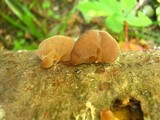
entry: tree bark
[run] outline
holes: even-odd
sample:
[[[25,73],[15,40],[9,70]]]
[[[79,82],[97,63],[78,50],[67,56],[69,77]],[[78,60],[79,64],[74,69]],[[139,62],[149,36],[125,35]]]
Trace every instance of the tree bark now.
[[[83,64],[75,67],[67,65],[64,63],[54,63],[53,67],[44,70],[41,66],[41,61],[37,56],[34,51],[20,51],[16,52],[10,51],[0,51],[0,119],[11,120],[96,120],[100,119],[100,112],[104,109],[114,110],[116,101],[121,99],[124,103],[128,98],[134,100],[139,101],[141,109],[143,113],[142,116],[144,120],[158,120],[160,116],[160,50],[153,50],[149,51],[138,51],[122,52],[118,59],[114,63],[108,64]],[[125,103],[121,104],[125,106]]]

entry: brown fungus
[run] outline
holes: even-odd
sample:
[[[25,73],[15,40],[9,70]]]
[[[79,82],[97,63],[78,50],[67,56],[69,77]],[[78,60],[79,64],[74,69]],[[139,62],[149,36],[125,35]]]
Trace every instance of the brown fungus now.
[[[100,120],[119,120],[113,115],[115,114],[111,113],[113,112],[108,109],[104,109],[106,110],[102,110],[100,113]]]
[[[40,43],[39,48],[38,46],[37,54],[42,61],[42,67],[47,68],[51,67],[53,65],[53,61],[59,62],[62,61],[70,61],[70,54],[75,42],[72,38],[65,36],[54,36],[52,37],[51,37],[47,39],[46,39]]]
[[[116,40],[108,33],[104,31],[92,30],[90,30],[82,35],[76,42],[71,53],[71,64],[74,65],[78,65],[84,63],[91,63],[93,62],[98,63],[96,62],[103,63],[109,63],[115,61],[119,54],[119,46]]]

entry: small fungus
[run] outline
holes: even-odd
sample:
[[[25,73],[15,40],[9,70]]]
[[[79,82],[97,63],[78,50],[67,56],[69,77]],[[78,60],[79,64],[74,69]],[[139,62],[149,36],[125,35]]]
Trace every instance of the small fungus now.
[[[102,110],[100,113],[100,120],[118,120],[114,115],[112,112],[113,111],[111,111],[107,109],[108,110]]]
[[[92,30],[90,30],[82,35],[76,42],[71,53],[71,64],[74,65],[78,65],[84,63],[94,63],[92,62],[99,63],[109,63],[115,61],[119,54],[119,46],[116,40],[108,33],[104,31]]]
[[[53,65],[53,61],[56,61],[57,63],[61,61],[70,61],[70,55],[73,48],[75,42],[72,38],[65,36],[54,36],[52,37],[51,37],[47,39],[46,39],[40,43],[39,48],[38,46],[37,54],[42,61],[42,67],[47,68],[51,67]]]

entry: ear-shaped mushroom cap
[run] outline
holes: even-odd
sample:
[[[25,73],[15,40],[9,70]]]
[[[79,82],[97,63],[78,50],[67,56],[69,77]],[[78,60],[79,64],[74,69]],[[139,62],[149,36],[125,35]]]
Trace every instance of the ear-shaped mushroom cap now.
[[[46,39],[40,43],[39,48],[38,46],[37,54],[42,61],[42,67],[47,68],[51,67],[53,65],[53,61],[59,62],[62,61],[70,61],[70,55],[73,48],[75,42],[72,38],[65,36],[55,36],[51,37],[47,39]]]
[[[119,46],[116,40],[108,33],[104,31],[92,30],[90,30],[82,35],[76,42],[71,53],[71,64],[74,65],[78,65],[84,63],[94,62],[105,63],[109,63],[115,61],[119,54]]]

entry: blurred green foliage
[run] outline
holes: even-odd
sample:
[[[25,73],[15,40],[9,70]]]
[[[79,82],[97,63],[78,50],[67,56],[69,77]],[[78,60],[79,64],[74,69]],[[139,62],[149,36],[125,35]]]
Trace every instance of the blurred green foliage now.
[[[84,17],[86,21],[86,22],[90,22],[93,17],[97,17],[101,16],[106,17],[105,20],[106,27],[110,28],[113,32],[119,33],[122,32],[124,25],[124,24],[126,20],[129,24],[130,25],[138,27],[144,27],[148,26],[152,24],[152,21],[145,15],[142,12],[138,11],[137,15],[135,10],[134,12],[134,7],[136,6],[137,0],[119,0],[121,1],[113,0],[105,0],[91,1],[83,0],[85,1],[80,1],[77,7],[80,11]]]
[[[105,27],[116,33],[123,38],[124,36],[123,30],[126,22],[131,26],[134,26],[134,28],[138,28],[138,27],[142,28],[142,34],[136,34],[137,37],[145,38],[148,32],[144,32],[143,28],[147,26],[152,26],[160,23],[160,5],[156,5],[156,9],[152,12],[157,15],[156,22],[150,19],[148,12],[141,10],[137,11],[133,10],[137,3],[137,0],[80,0],[76,2],[73,5],[65,6],[69,4],[66,0],[59,1],[53,0],[42,0],[40,4],[38,0],[34,0],[27,4],[21,0],[4,0],[5,5],[7,5],[10,11],[5,11],[0,12],[0,16],[12,26],[17,29],[15,34],[15,31],[10,35],[13,35],[13,49],[16,50],[23,49],[27,49],[31,50],[37,48],[40,41],[47,37],[52,36],[56,34],[65,34],[69,29],[68,23],[72,18],[71,16],[79,11],[81,12],[83,16],[85,21],[84,25],[87,23],[93,24],[91,22],[93,18],[98,17],[102,18]],[[153,35],[157,38],[160,36],[155,33],[153,34],[149,34],[149,36]],[[66,7],[65,12],[61,11],[62,7]],[[60,4],[65,4],[61,7],[57,8],[55,7],[62,5]],[[80,25],[80,29],[87,29],[84,27],[84,28]],[[160,41],[158,38],[154,41]],[[146,8],[151,10],[151,7]],[[34,11],[33,8],[37,8]],[[78,24],[82,24],[82,22],[78,23]],[[146,12],[148,14],[143,14]],[[159,0],[156,1],[159,2]],[[57,3],[55,4],[52,3]],[[56,10],[53,9],[58,9]],[[85,30],[80,30],[83,31]],[[136,33],[131,33],[134,34]]]
[[[16,37],[17,38],[13,40],[14,48],[15,50],[22,49],[34,49],[38,47],[38,46],[35,41],[43,40],[44,38],[55,35],[56,34],[64,34],[67,28],[67,25],[68,21],[75,10],[74,6],[72,10],[72,7],[65,16],[60,15],[55,13],[52,8],[53,7],[50,0],[44,0],[41,4],[41,9],[40,7],[37,13],[39,12],[44,13],[41,11],[45,11],[45,15],[43,16],[38,16],[41,17],[41,20],[39,20],[36,14],[30,9],[38,3],[38,0],[34,0],[33,3],[32,1],[28,7],[22,3],[18,0],[4,0],[4,1],[16,17],[13,17],[7,14],[5,13],[7,12],[0,12],[0,16],[4,19],[14,27],[18,29],[18,33],[15,35]],[[53,27],[51,28],[53,29],[47,30],[49,29],[48,25],[48,21],[50,21],[53,20],[60,24],[53,25],[55,26]],[[29,39],[31,40],[27,41],[25,38],[25,34],[29,34]],[[17,34],[21,33],[22,35],[20,36]],[[42,23],[42,18],[44,18],[43,21]]]
[[[7,13],[1,12],[0,14],[4,20],[5,19],[8,22],[14,27],[18,29],[18,31],[14,40],[13,39],[14,50],[25,49],[36,49],[38,45],[36,43],[35,45],[34,39],[40,39],[44,37],[45,35],[46,29],[31,11],[24,5],[17,0],[4,0],[5,2],[12,11],[17,17],[18,18],[14,18],[9,15],[5,14]],[[24,34],[29,34],[33,37],[29,40],[31,41],[27,41],[24,36],[26,35]]]
[[[157,20],[159,23],[159,27],[160,25],[160,0],[157,0],[158,3],[159,1],[159,5],[156,9]]]
[[[43,33],[44,31],[40,31],[40,29],[38,29],[37,28],[38,25],[38,28],[41,28],[41,30],[45,30],[41,27],[40,21],[37,20],[34,14],[32,14],[32,12],[24,5],[19,2],[20,1],[14,0],[5,0],[5,2],[17,17],[19,18],[20,22],[14,19],[9,16],[4,14],[5,13],[1,13],[2,17],[8,21],[9,23],[18,28],[24,31],[26,31],[33,35],[34,37],[39,38],[43,37],[44,33]]]

